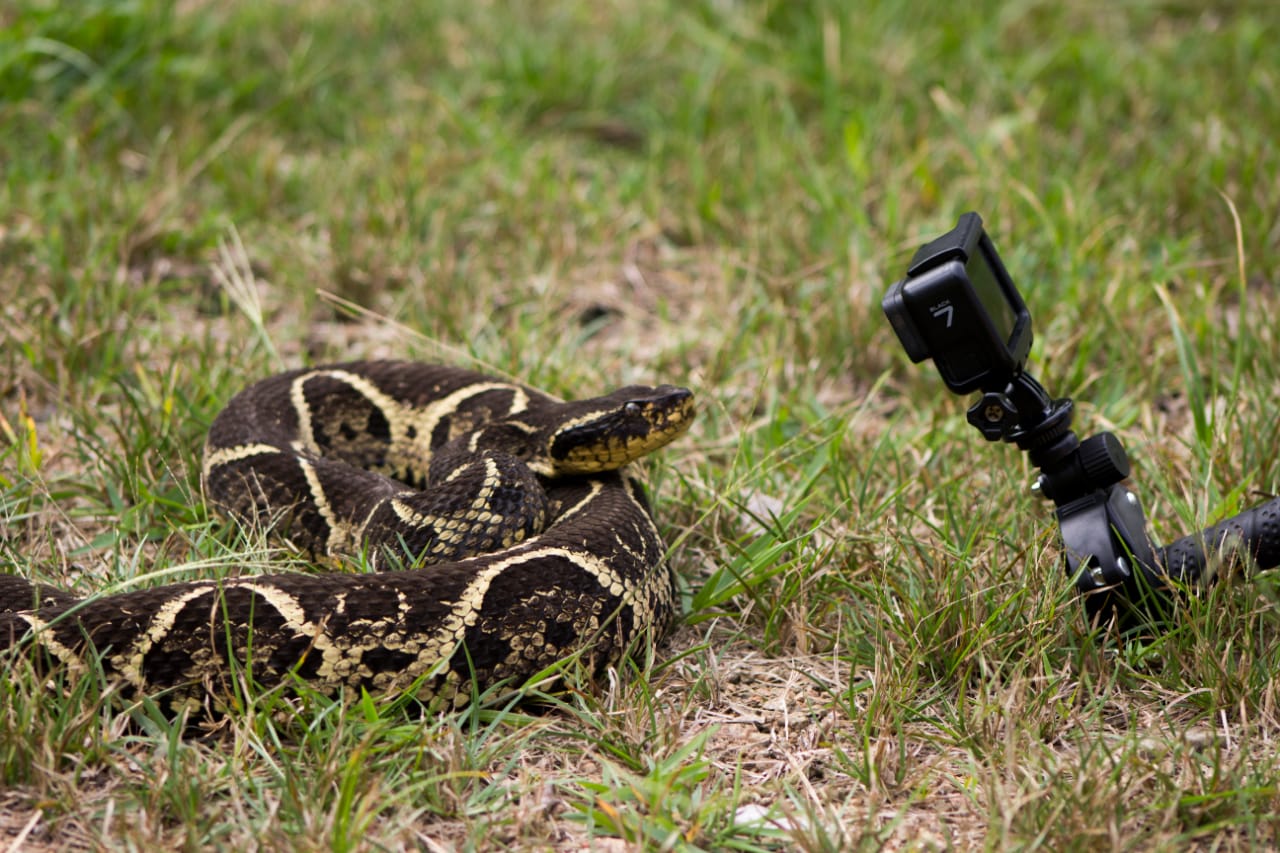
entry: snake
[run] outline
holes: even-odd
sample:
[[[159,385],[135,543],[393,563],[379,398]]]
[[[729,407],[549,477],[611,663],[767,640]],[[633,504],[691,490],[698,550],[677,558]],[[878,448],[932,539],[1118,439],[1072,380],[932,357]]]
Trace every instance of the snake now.
[[[676,608],[674,577],[635,461],[686,432],[697,411],[690,390],[672,385],[628,386],[598,397],[569,402],[516,382],[452,366],[398,360],[348,362],[294,370],[264,378],[236,394],[211,423],[203,449],[201,483],[207,505],[246,535],[266,531],[331,571],[240,573],[83,597],[15,575],[0,575],[0,662],[29,661],[43,672],[57,666],[76,674],[96,668],[130,694],[155,696],[169,709],[223,709],[246,683],[264,690],[407,694],[437,707],[462,706],[489,687],[527,682],[575,655],[597,676],[669,626]]]

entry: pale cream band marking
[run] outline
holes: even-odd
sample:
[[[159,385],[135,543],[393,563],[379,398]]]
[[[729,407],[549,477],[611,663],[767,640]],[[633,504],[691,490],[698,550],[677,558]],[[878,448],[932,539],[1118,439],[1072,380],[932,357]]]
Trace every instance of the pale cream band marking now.
[[[278,612],[290,629],[302,635],[315,638],[318,644],[324,641],[324,633],[321,626],[307,619],[297,597],[276,587],[251,580],[241,580],[231,584],[227,584],[227,588],[245,589],[257,595]]]
[[[491,490],[490,483],[499,477],[496,463],[489,457],[482,457],[481,459],[485,464],[485,472],[481,487],[485,490],[486,497]],[[462,464],[450,471],[441,483],[446,484],[452,482],[464,474],[467,469],[467,464]]]
[[[44,650],[52,654],[75,674],[82,673],[87,669],[81,655],[56,639],[51,624],[34,613],[16,613],[16,617],[26,622],[36,641]]]
[[[391,501],[391,507],[396,516],[401,520],[413,527],[421,527],[431,522],[431,519],[424,514],[418,512],[402,501],[394,498]]]
[[[589,494],[571,507],[561,511],[557,518],[558,523],[581,512],[590,505],[604,488],[604,483],[598,480],[594,480],[590,481],[591,488]]]
[[[327,549],[332,554],[341,551],[350,539],[348,527],[340,522],[333,511],[318,475],[312,463],[299,455],[296,460],[307,481],[313,503],[328,527]]]
[[[333,667],[335,661],[341,661],[346,653],[335,646],[333,637],[326,631],[323,623],[318,624],[309,620],[297,597],[276,587],[251,580],[235,582],[234,587],[252,592],[278,613],[289,630],[310,640],[312,648],[306,654],[319,653],[322,662],[316,676],[322,681],[332,681],[334,676]],[[254,640],[251,623],[245,621],[251,630],[249,637],[249,654],[253,653]],[[345,608],[345,592],[342,596],[342,604]],[[252,666],[253,661],[248,659],[247,664]],[[268,642],[276,638],[267,636]]]
[[[372,678],[377,689],[391,689],[405,684],[424,673],[435,674],[449,662],[466,625],[456,607],[434,635],[426,636],[405,629],[411,610],[409,598],[402,590],[396,590],[397,610],[380,618],[364,618],[349,623],[349,629],[362,624],[367,639],[362,643],[343,636],[331,635],[324,625],[309,621],[295,597],[278,589],[249,581],[238,585],[262,597],[266,605],[272,606],[296,633],[311,640],[309,653],[320,656],[314,680],[330,686],[353,685]],[[398,672],[375,672],[364,661],[364,653],[385,648],[398,649],[416,656],[416,664]],[[339,595],[337,613],[345,609],[347,592]]]
[[[486,439],[484,427],[472,431],[466,444],[467,449],[474,453],[482,452],[481,443]],[[540,432],[540,428],[520,421],[510,420],[509,416],[502,421],[504,426],[523,432],[527,436],[531,436]],[[511,414],[517,414],[514,409]],[[519,411],[523,411],[522,407]]]
[[[431,516],[419,512],[401,500],[392,499],[391,507],[397,518],[414,528],[420,528],[430,525],[434,527],[443,519],[438,516]]]
[[[629,602],[634,598],[635,590],[628,588],[624,580],[604,558],[587,551],[572,551],[560,548],[543,548],[537,552],[536,557],[559,556],[576,565],[596,579],[600,586],[610,594]]]
[[[142,670],[144,659],[149,651],[170,632],[179,614],[186,605],[192,601],[211,594],[217,587],[203,585],[184,592],[163,602],[151,618],[143,634],[129,646],[127,652],[111,655],[112,659],[123,676],[132,684],[141,690],[145,689],[145,681]]]
[[[274,445],[262,443],[256,443],[213,449],[206,448],[203,462],[202,475],[206,478],[215,467],[236,461],[256,456],[282,452],[280,448]]]
[[[402,422],[398,436],[393,426],[393,443],[397,443],[397,439],[404,442],[405,450],[401,455],[408,461],[422,462],[431,458],[431,442],[437,427],[444,417],[454,414],[458,407],[469,399],[491,391],[504,391],[511,394],[511,400],[504,417],[521,413],[527,409],[529,401],[526,391],[519,386],[497,382],[486,382],[463,387],[440,399],[431,402],[421,409],[413,412],[411,418],[402,405],[393,411],[401,412],[401,417],[397,419]],[[408,426],[413,426],[417,432],[415,438],[410,440],[405,437]]]
[[[348,683],[371,676],[373,672],[363,662],[362,653],[373,648],[392,647],[387,636],[367,648],[337,644],[321,625],[309,620],[296,597],[273,586],[247,580],[234,583],[235,587],[253,592],[278,613],[293,632],[312,640],[312,652],[321,655],[321,663],[316,672],[317,679],[331,684]],[[511,566],[530,558],[535,555],[517,555],[484,567],[473,577],[432,635],[419,641],[406,636],[400,644],[407,651],[417,651],[417,666],[410,668],[410,674],[416,676],[449,663],[468,626],[474,624],[492,580]],[[408,599],[402,591],[397,591],[398,614],[379,621],[402,625],[410,610]],[[555,553],[581,565],[580,555],[558,549],[536,554]],[[588,568],[597,577],[612,574]],[[211,591],[206,588],[199,591],[202,595]]]
[[[310,407],[307,403],[305,395],[305,386],[308,379],[321,374],[312,372],[299,375],[293,382],[290,388],[290,400],[298,420],[296,437],[292,445],[297,451],[300,443],[301,448],[319,454],[319,448],[315,441]]]
[[[448,616],[443,618],[438,628],[431,635],[418,654],[417,661],[419,671],[426,672],[450,660],[465,635],[466,628],[475,624],[482,610],[484,599],[493,579],[512,566],[531,558],[529,554],[517,554],[505,559],[496,561],[484,567],[475,575],[452,605]]]
[[[494,578],[518,564],[547,556],[560,556],[595,577],[602,588],[630,603],[639,591],[627,590],[625,583],[602,559],[561,548],[541,549],[534,553],[518,552],[480,568],[450,607],[449,613],[427,637],[417,638],[403,635],[383,637],[375,647],[394,648],[416,654],[415,665],[406,668],[403,674],[382,673],[376,677],[388,687],[405,677],[437,674],[453,657],[468,627],[475,625],[483,611],[484,600]],[[365,651],[357,648],[338,648],[321,631],[316,637],[315,647],[323,656],[324,661],[318,673],[320,677],[346,683],[357,677],[368,677],[372,672],[353,651]],[[402,592],[397,623],[402,625],[410,609]],[[279,606],[283,615],[299,624],[306,624],[300,611],[291,616],[283,601]]]

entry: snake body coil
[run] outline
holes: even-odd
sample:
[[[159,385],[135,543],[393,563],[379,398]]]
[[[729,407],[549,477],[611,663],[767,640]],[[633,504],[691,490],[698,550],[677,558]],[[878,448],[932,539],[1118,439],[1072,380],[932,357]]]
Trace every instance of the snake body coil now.
[[[0,646],[80,670],[92,651],[105,671],[142,693],[164,692],[168,705],[220,703],[239,674],[266,688],[299,678],[325,693],[359,687],[378,692],[414,691],[423,700],[464,702],[472,685],[524,679],[579,650],[597,669],[616,661],[639,635],[664,627],[673,610],[673,583],[642,488],[623,466],[684,432],[694,414],[692,396],[685,389],[632,387],[593,400],[565,403],[529,388],[459,369],[408,362],[357,362],[285,373],[253,385],[235,397],[212,425],[204,452],[203,485],[210,504],[245,526],[268,526],[317,557],[363,552],[368,573],[286,574],[188,582],[82,600],[14,576],[0,576]]]

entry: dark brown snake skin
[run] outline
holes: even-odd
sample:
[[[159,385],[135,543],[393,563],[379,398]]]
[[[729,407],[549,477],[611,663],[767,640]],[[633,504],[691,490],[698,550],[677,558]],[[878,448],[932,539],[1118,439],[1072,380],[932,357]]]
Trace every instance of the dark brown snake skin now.
[[[136,692],[164,696],[166,707],[222,708],[236,678],[247,677],[262,688],[287,687],[297,678],[326,693],[362,688],[379,693],[411,691],[426,702],[463,704],[475,686],[520,682],[577,651],[597,670],[615,662],[640,637],[663,629],[673,613],[673,581],[643,490],[624,466],[682,433],[694,415],[693,398],[685,389],[632,387],[592,400],[566,404],[529,388],[456,368],[391,361],[352,363],[290,372],[267,379],[236,395],[212,425],[204,452],[203,486],[211,506],[245,526],[267,526],[317,557],[364,553],[367,573],[286,574],[188,582],[84,600],[16,576],[0,576],[0,649],[75,672],[86,670],[92,651],[106,673]]]

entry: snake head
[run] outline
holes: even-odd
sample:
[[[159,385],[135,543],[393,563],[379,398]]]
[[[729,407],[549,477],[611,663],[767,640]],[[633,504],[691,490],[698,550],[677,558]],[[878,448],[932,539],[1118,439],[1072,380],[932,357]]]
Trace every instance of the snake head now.
[[[549,436],[547,455],[552,470],[558,475],[588,474],[617,469],[667,444],[687,430],[697,412],[692,392],[684,388],[668,385],[655,387],[629,386],[602,397],[564,404],[564,415]]]

